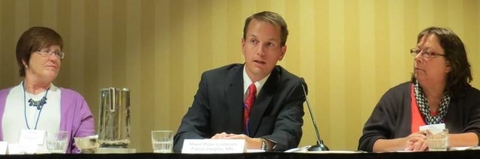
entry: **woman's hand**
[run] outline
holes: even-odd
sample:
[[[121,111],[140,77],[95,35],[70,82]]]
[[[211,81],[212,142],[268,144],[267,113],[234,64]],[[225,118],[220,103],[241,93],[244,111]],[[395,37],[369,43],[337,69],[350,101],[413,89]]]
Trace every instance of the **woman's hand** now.
[[[426,133],[428,133],[425,131],[418,131],[420,132],[413,133],[406,137],[405,136],[406,144],[405,150],[412,151],[426,151],[428,148]]]

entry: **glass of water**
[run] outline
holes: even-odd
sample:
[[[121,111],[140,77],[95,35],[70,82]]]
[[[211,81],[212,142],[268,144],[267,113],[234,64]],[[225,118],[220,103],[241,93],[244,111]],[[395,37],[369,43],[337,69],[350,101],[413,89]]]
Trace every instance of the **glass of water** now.
[[[173,131],[169,130],[155,130],[151,132],[151,136],[153,152],[156,153],[170,153],[172,152],[173,142]]]
[[[427,142],[429,149],[429,151],[447,151],[449,146],[449,133],[448,129],[433,129],[427,131]]]
[[[46,135],[46,146],[50,153],[66,153],[66,151],[69,139],[69,135],[67,131],[58,131],[54,132],[47,132]]]

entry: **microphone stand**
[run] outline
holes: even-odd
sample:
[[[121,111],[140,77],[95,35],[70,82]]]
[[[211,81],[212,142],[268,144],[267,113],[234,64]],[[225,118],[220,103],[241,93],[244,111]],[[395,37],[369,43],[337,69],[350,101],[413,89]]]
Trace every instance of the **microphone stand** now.
[[[317,141],[317,145],[314,145],[308,148],[307,150],[310,151],[329,151],[329,149],[323,142],[323,140],[319,140],[321,141]]]
[[[309,111],[316,134],[317,142],[317,144],[312,146],[308,148],[308,151],[329,151],[329,148],[324,144],[323,140],[321,140],[319,133],[318,126],[317,128],[316,120],[315,120],[313,115],[312,112],[309,102],[307,98],[307,94],[304,86],[302,82],[301,84],[306,100],[307,107]]]

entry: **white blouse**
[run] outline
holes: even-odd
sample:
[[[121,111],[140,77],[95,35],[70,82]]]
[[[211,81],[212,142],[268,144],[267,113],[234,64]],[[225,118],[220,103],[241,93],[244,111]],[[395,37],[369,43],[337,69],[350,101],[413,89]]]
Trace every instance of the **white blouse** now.
[[[18,143],[20,135],[21,130],[45,130],[46,132],[51,131],[59,131],[60,127],[61,114],[60,103],[60,98],[61,90],[57,87],[52,84],[48,91],[46,103],[41,110],[38,110],[37,107],[29,106],[29,99],[33,99],[35,101],[40,101],[44,97],[46,92],[42,92],[38,94],[34,95],[27,92],[23,89],[22,82],[20,84],[12,88],[7,96],[5,108],[2,121],[2,126],[3,140],[9,143]]]

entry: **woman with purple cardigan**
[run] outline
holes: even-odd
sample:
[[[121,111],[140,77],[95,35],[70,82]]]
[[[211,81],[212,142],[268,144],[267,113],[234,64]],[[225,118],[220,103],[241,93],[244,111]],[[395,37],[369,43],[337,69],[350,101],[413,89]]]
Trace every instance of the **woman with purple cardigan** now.
[[[42,130],[46,132],[67,131],[70,135],[66,153],[80,153],[79,149],[75,146],[73,138],[89,136],[95,134],[93,116],[84,98],[78,93],[72,90],[55,86],[52,82],[57,76],[59,72],[62,60],[66,54],[62,52],[63,46],[63,41],[60,35],[52,29],[44,27],[32,27],[23,33],[18,41],[16,49],[16,57],[19,68],[20,76],[24,77],[24,80],[14,87],[0,90],[0,141],[5,141],[9,143],[18,143],[21,130]]]

